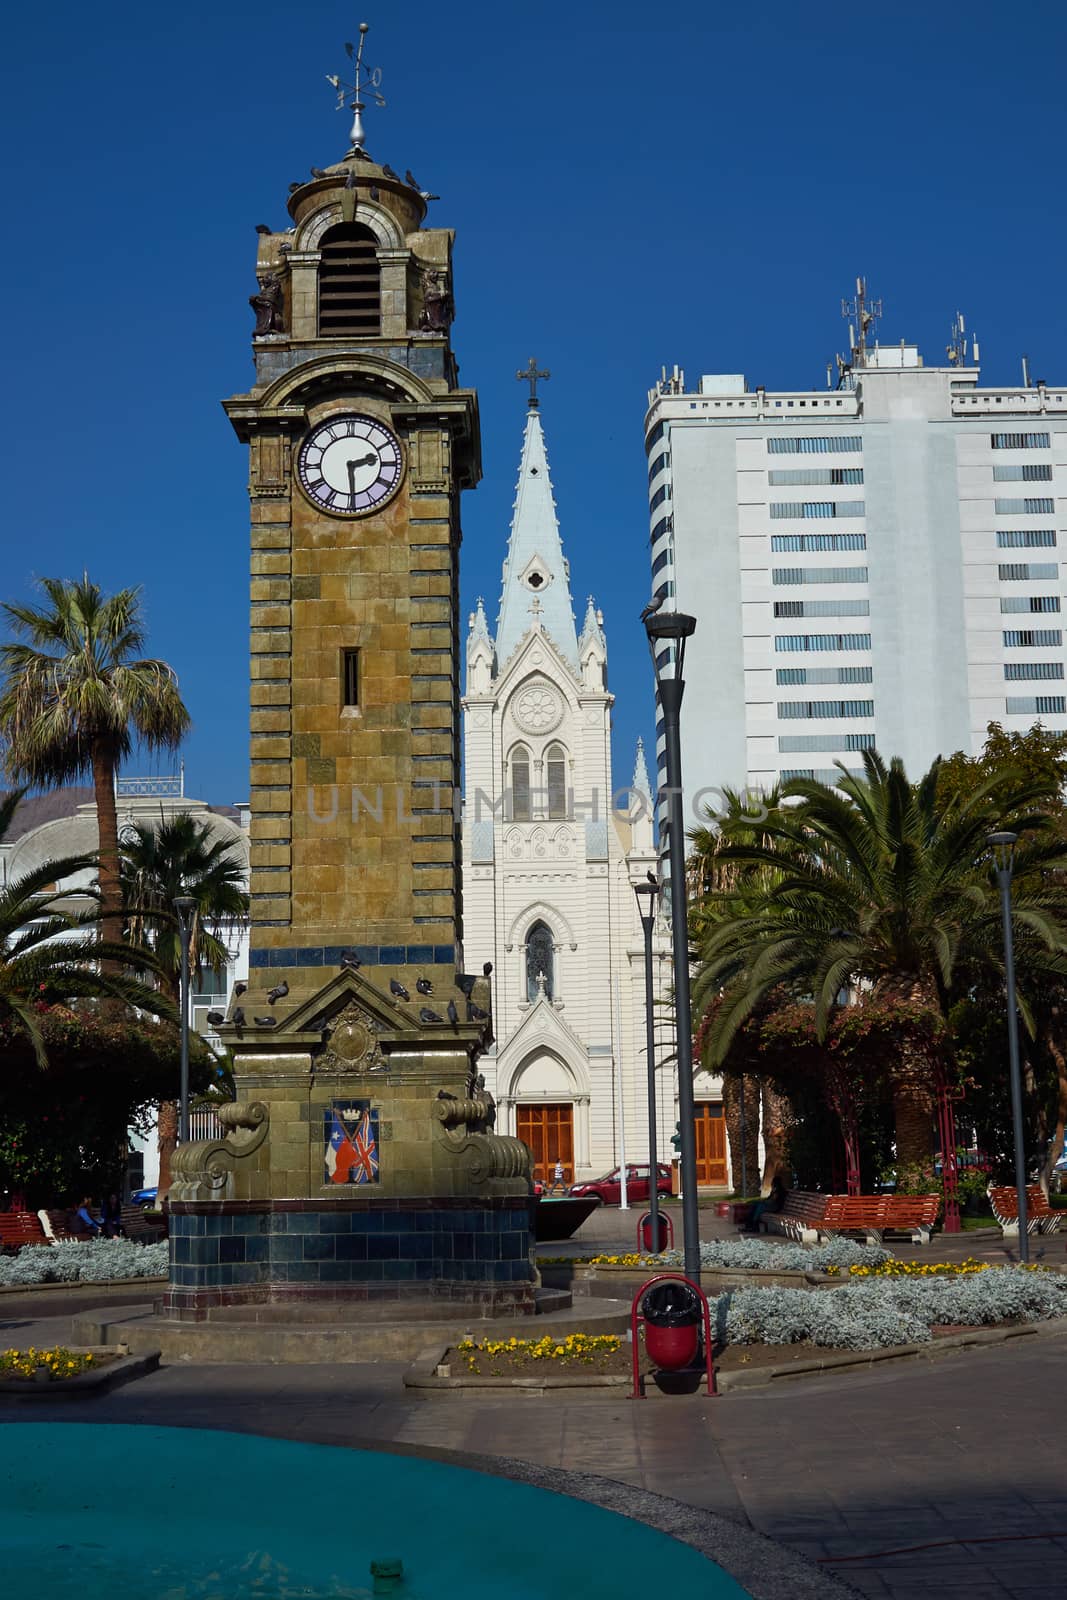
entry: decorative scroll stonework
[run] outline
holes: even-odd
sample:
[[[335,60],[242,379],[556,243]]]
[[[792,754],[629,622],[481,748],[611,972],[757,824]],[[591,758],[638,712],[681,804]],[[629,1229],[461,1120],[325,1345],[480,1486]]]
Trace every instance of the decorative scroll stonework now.
[[[217,1108],[217,1117],[227,1134],[221,1139],[196,1141],[179,1147],[172,1156],[172,1179],[169,1195],[174,1201],[189,1201],[221,1198],[231,1179],[237,1162],[249,1158],[265,1143],[269,1130],[270,1120],[268,1106],[256,1101],[226,1104]]]

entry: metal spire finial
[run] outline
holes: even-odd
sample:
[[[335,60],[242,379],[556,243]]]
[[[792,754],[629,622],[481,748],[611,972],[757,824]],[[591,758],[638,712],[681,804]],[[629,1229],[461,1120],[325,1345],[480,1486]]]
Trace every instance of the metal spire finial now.
[[[347,107],[353,111],[349,156],[359,153],[366,154],[362,113],[365,108],[363,95],[368,89],[377,107],[384,108],[387,102],[379,91],[382,75],[381,68],[364,68],[362,60],[366,36],[369,30],[368,23],[360,23],[358,47],[347,41],[344,48],[353,64],[354,79],[347,83],[338,75],[327,74],[327,80],[337,92],[337,109]]]
[[[538,408],[539,402],[536,390],[538,381],[550,379],[551,375],[547,370],[539,371],[535,358],[531,357],[527,369],[517,371],[516,376],[517,381],[524,381],[530,384],[530,394],[528,402],[529,408],[534,409]]]

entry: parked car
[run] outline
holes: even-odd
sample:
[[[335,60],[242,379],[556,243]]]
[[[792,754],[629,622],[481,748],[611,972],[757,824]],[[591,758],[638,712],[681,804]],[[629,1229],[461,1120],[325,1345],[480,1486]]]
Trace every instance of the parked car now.
[[[605,1204],[619,1204],[621,1199],[621,1169],[617,1166],[601,1178],[573,1185],[569,1192],[573,1197],[597,1196]],[[649,1165],[645,1164],[627,1164],[627,1201],[647,1200],[650,1194]],[[661,1163],[658,1167],[658,1178],[657,1189],[659,1194],[671,1194],[671,1175],[669,1166]]]
[[[131,1193],[130,1204],[148,1207],[155,1204],[157,1196],[157,1186],[152,1186],[139,1189]]]

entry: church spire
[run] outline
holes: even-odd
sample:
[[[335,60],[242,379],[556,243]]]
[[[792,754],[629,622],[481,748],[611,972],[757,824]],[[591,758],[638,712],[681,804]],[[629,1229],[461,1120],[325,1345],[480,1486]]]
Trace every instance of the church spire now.
[[[496,634],[497,660],[502,668],[530,627],[531,599],[539,599],[539,624],[568,663],[579,672],[579,651],[569,583],[569,569],[563,553],[539,410],[533,404],[528,409],[508,548],[503,570],[503,584]]]
[[[643,738],[639,736],[637,741],[633,776],[631,784],[631,791],[644,797],[650,803],[652,792],[644,750]]]

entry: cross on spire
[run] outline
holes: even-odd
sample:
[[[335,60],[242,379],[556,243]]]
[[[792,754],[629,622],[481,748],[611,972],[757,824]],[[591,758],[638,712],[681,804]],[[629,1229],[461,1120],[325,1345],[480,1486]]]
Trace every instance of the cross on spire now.
[[[538,370],[535,358],[531,357],[527,369],[520,369],[516,374],[517,381],[529,382],[530,392],[528,404],[531,409],[536,409],[539,404],[537,393],[537,382],[543,380],[548,380],[551,376],[550,372],[546,370],[542,371]]]

